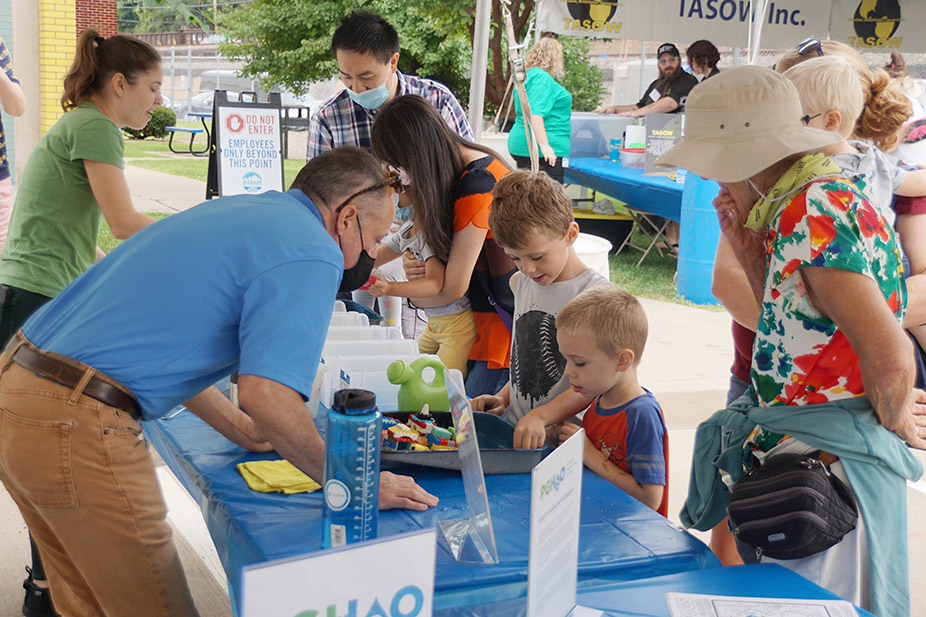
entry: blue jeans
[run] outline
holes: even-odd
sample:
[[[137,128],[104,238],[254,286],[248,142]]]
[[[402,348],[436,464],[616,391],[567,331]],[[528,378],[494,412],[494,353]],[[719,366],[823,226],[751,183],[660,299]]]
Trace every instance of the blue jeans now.
[[[467,397],[472,398],[484,394],[495,394],[502,389],[509,380],[510,373],[509,368],[489,369],[487,365],[487,361],[471,361],[468,375],[465,385],[466,393]]]

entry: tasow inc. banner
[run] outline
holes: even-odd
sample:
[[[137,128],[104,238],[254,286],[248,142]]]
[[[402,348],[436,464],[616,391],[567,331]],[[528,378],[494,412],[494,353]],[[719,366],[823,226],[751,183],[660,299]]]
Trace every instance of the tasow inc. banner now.
[[[749,22],[756,19],[754,12],[762,7],[762,3],[749,0],[540,0],[538,29],[564,35],[674,42],[682,46],[699,39],[707,39],[721,46],[748,47]],[[840,40],[861,50],[926,51],[926,37],[916,35],[916,29],[926,23],[926,0],[770,0],[762,17],[760,48],[772,49],[790,47],[810,36]],[[753,21],[754,30],[759,21]]]

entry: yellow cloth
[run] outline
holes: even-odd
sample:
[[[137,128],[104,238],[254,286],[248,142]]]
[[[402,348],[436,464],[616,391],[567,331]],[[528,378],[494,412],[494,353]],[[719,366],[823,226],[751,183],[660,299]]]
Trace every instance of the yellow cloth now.
[[[319,484],[294,466],[288,460],[277,460],[273,461],[254,461],[238,464],[237,469],[252,490],[263,492],[282,492],[286,494],[290,494],[315,491],[321,488]]]
[[[777,213],[788,201],[792,196],[809,183],[819,178],[840,177],[841,169],[828,157],[820,153],[812,153],[801,158],[781,177],[769,191],[766,197],[761,195],[754,205],[745,223],[745,227],[757,231],[764,232]]]

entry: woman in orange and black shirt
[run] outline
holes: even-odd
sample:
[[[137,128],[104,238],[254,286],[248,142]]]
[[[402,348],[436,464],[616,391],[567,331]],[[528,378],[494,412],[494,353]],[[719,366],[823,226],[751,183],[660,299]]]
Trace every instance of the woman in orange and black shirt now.
[[[405,171],[409,176],[416,215],[435,222],[421,227],[435,237],[424,238],[430,247],[449,246],[443,287],[437,296],[411,300],[419,307],[441,306],[467,295],[471,303],[476,322],[477,336],[470,355],[470,368],[466,384],[467,395],[493,394],[508,382],[511,337],[510,324],[514,301],[508,282],[516,267],[494,240],[487,224],[492,199],[491,191],[497,180],[509,172],[508,168],[491,149],[465,140],[448,129],[446,122],[426,100],[416,95],[404,95],[384,105],[378,113],[372,129],[372,152],[385,162]],[[406,257],[405,268],[410,280],[423,274],[424,265]]]

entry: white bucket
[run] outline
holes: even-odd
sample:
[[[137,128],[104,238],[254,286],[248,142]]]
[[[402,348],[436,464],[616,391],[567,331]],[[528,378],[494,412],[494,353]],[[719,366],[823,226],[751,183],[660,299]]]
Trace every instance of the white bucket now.
[[[610,270],[608,256],[609,252],[612,248],[612,244],[606,239],[586,233],[580,233],[573,246],[580,259],[588,266],[593,268],[610,281]]]

